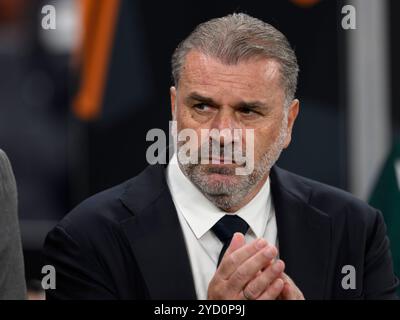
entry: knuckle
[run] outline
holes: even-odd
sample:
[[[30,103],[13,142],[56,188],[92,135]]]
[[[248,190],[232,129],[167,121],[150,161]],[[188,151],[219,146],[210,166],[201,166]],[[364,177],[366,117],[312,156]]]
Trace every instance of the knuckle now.
[[[273,281],[275,277],[275,276],[270,268],[266,268],[268,269],[264,270],[261,276],[261,277],[264,282],[266,286],[269,286]]]
[[[231,266],[235,266],[237,262],[238,258],[236,253],[234,253],[230,254],[228,257],[227,255],[227,260],[226,258],[228,264]]]
[[[247,276],[246,270],[242,267],[239,267],[234,274],[234,277],[235,281],[240,282],[242,282],[246,280]]]
[[[250,284],[245,288],[246,296],[247,297],[251,299],[255,299],[259,296],[261,291],[257,284]]]
[[[268,287],[269,283],[269,279],[264,276],[264,274],[262,274],[254,280],[251,284],[253,288],[254,292],[258,293],[259,294],[263,292]]]
[[[212,287],[209,287],[209,296],[213,299],[222,299],[224,296],[225,291],[222,285],[217,283],[215,285],[214,283]]]

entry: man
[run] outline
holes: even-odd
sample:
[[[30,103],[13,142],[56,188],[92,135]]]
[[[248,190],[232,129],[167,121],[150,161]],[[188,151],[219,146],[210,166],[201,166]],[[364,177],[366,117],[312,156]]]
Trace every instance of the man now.
[[[294,98],[297,83],[298,67],[295,55],[284,35],[270,25],[244,14],[234,14],[201,24],[177,48],[172,59],[172,70],[175,86],[170,89],[172,113],[178,134],[188,129],[195,133],[197,146],[207,145],[212,152],[197,152],[198,162],[183,161],[187,150],[186,141],[177,139],[177,150],[167,167],[152,164],[138,176],[120,185],[92,197],[73,210],[47,237],[45,251],[47,263],[56,266],[57,288],[46,292],[49,299],[256,299],[394,299],[398,281],[393,273],[390,251],[382,215],[374,209],[344,192],[290,173],[274,166],[282,150],[289,145],[293,126],[299,110],[299,101]],[[249,145],[247,130],[253,130],[253,155],[246,158],[246,163],[225,161],[225,145]],[[254,166],[249,174],[237,174],[237,170],[252,161]],[[224,134],[237,129],[247,133],[240,138]],[[204,136],[202,131],[215,130],[225,133],[216,138],[211,134]]]
[[[26,298],[26,289],[24,273],[24,265],[22,251],[21,240],[19,231],[17,205],[17,193],[15,180],[9,160],[4,152],[0,149],[0,300],[13,300]]]

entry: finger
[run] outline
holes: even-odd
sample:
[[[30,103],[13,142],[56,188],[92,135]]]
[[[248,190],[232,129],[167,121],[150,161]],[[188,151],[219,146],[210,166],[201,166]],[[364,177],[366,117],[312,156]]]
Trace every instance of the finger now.
[[[274,300],[278,298],[282,291],[284,286],[284,281],[280,278],[278,278],[273,281],[273,283],[264,291],[265,292],[256,299],[259,300]]]
[[[227,287],[234,292],[240,293],[247,284],[251,280],[256,277],[257,273],[265,268],[270,265],[271,261],[276,257],[277,253],[277,249],[273,246],[267,246],[267,247],[258,252],[240,265],[227,281]]]
[[[241,247],[237,248],[237,244],[236,241],[240,241],[235,239],[235,241],[231,241],[231,243],[222,259],[217,271],[222,278],[226,280],[230,278],[230,277],[242,263],[255,254],[267,246],[267,242],[263,239],[258,239],[248,244],[246,244]]]
[[[284,283],[284,287],[281,294],[281,298],[284,300],[293,300],[293,298],[290,285],[286,282]]]
[[[302,300],[302,294],[294,287],[289,284],[290,283],[285,282],[284,287],[281,294],[281,298],[284,300]]]
[[[282,276],[282,280],[284,280],[284,282],[289,284],[290,285],[294,284],[293,280],[285,273],[283,273]]]
[[[235,233],[232,239],[230,244],[225,253],[225,255],[230,254],[238,249],[242,247],[246,244],[244,235],[242,233],[236,232],[238,233]]]
[[[294,282],[287,274],[283,273],[281,277],[285,283],[284,288],[282,291],[282,298],[286,300],[304,300],[304,297],[301,291],[296,285]]]
[[[259,275],[248,283],[244,290],[246,292],[246,296],[253,300],[258,298],[266,289],[270,284],[278,278],[281,278],[282,274],[284,270],[285,266],[284,262],[281,260],[276,260]]]

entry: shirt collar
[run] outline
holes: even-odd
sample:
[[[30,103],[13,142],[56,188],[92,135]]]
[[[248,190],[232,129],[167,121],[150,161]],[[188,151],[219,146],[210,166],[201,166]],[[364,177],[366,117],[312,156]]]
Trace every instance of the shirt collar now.
[[[211,229],[213,225],[227,213],[217,207],[203,195],[199,189],[187,178],[181,170],[177,161],[177,157],[175,152],[168,165],[167,170],[167,182],[175,204],[178,208],[191,229],[195,235],[199,240],[205,233]],[[269,177],[266,182],[254,198],[245,206],[234,213],[247,222],[251,230],[258,238],[263,237],[271,209],[270,188]]]

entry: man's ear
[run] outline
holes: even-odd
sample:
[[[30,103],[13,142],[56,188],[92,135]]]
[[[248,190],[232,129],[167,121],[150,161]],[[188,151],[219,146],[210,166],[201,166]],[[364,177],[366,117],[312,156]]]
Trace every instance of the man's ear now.
[[[284,148],[287,148],[289,145],[291,141],[292,132],[294,124],[299,112],[299,104],[300,104],[298,99],[294,99],[289,107],[288,114],[288,119],[287,134],[285,139]]]
[[[173,118],[176,118],[174,117],[175,113],[176,97],[176,88],[173,86],[171,86],[170,89],[170,95],[171,109],[171,113]]]

